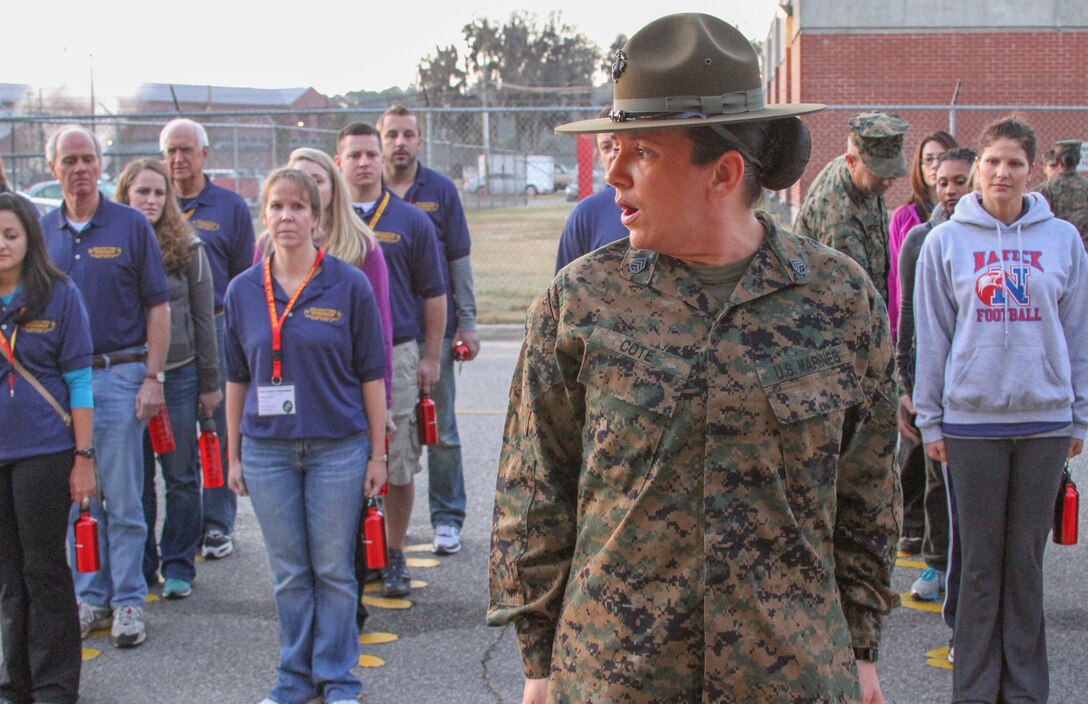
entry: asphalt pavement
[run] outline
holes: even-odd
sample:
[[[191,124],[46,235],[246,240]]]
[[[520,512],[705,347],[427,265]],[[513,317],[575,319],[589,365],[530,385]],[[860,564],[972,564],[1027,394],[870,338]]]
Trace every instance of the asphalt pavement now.
[[[487,556],[494,487],[508,388],[520,344],[517,326],[486,328],[480,358],[464,366],[458,377],[458,420],[463,447],[468,505],[461,553],[437,559],[430,554],[431,531],[426,506],[426,471],[419,477],[408,545],[416,548],[408,557],[422,562],[410,569],[413,579],[426,582],[401,603],[372,603],[366,632],[368,643],[361,645],[363,701],[378,704],[517,704],[520,700],[522,673],[512,630],[486,627],[484,620],[487,602]],[[192,596],[180,601],[153,600],[145,609],[149,637],[143,646],[125,651],[112,648],[104,631],[86,639],[81,704],[255,704],[266,696],[275,679],[278,656],[277,626],[265,548],[248,500],[241,499],[233,555],[223,560],[200,562]],[[1045,564],[1047,625],[1053,704],[1081,704],[1088,699],[1088,511],[1081,507],[1081,544],[1071,547],[1048,545]],[[878,668],[888,703],[926,704],[950,701],[951,673],[940,653],[926,654],[947,645],[948,634],[937,612],[899,607],[887,618]],[[894,570],[894,587],[902,594],[921,571],[906,560]],[[1088,462],[1078,457],[1072,468],[1082,490],[1088,489]]]

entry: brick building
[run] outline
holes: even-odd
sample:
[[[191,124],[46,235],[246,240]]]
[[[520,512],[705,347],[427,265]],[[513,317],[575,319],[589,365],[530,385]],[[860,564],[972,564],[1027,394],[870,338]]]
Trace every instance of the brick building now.
[[[320,130],[334,127],[335,119],[327,115],[314,115],[307,110],[331,108],[329,98],[312,88],[263,89],[255,88],[147,83],[140,85],[133,95],[119,100],[118,113],[123,114],[172,113],[191,118],[203,124],[208,132],[211,149],[207,166],[210,170],[238,172],[248,178],[260,178],[271,169],[284,163],[291,150],[304,146],[324,148],[329,137]],[[167,118],[147,119],[135,118],[118,127],[115,143],[109,152],[125,162],[137,156],[158,155],[158,135]],[[297,113],[270,115],[268,110],[297,110]],[[217,113],[245,111],[245,115],[217,115]]]
[[[952,132],[965,146],[974,146],[985,125],[1011,111],[971,109],[977,106],[1088,107],[1088,3],[1063,0],[1037,0],[1029,5],[1011,0],[912,0],[908,3],[879,0],[780,0],[780,9],[770,29],[763,52],[765,94],[769,102],[823,103],[837,108],[804,118],[814,138],[811,163],[798,184],[777,195],[796,211],[812,179],[827,162],[845,151],[848,117],[861,109],[891,106],[950,106],[955,98],[956,109],[894,110],[911,125],[905,144],[909,159],[923,135],[941,129]],[[1023,110],[1020,115],[1036,129],[1040,155],[1058,138],[1088,139],[1088,110]],[[890,209],[905,202],[909,193],[908,178],[900,179],[886,197]]]

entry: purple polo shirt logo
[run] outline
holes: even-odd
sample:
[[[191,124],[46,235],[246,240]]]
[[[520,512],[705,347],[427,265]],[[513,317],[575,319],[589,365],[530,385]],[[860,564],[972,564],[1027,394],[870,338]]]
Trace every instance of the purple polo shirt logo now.
[[[379,242],[388,243],[396,243],[400,242],[402,238],[399,233],[384,231],[376,231],[375,236]]]
[[[439,204],[435,202],[427,201],[420,201],[411,203],[421,210],[428,213],[434,212],[438,210]]]
[[[343,317],[343,313],[339,310],[331,308],[309,307],[304,310],[304,316],[309,320],[332,323],[340,321]]]
[[[56,329],[57,324],[55,320],[36,319],[27,323],[22,328],[25,333],[34,334],[46,334],[51,332]]]
[[[95,259],[112,259],[117,258],[121,255],[123,251],[121,247],[101,246],[96,247],[92,247],[88,249],[88,255]]]

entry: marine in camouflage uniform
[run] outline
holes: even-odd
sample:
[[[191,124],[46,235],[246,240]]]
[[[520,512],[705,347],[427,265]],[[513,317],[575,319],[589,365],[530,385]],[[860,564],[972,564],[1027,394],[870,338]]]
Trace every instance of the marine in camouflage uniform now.
[[[684,14],[657,19],[630,38],[612,68],[616,83],[612,117],[563,125],[557,132],[613,132],[620,149],[608,175],[632,235],[568,265],[529,310],[525,340],[513,379],[491,529],[489,625],[515,624],[526,677],[525,702],[707,702],[779,704],[880,701],[875,662],[883,617],[898,601],[889,580],[899,531],[898,488],[890,460],[895,440],[894,392],[887,311],[864,271],[849,258],[818,243],[785,232],[752,207],[761,187],[779,191],[799,179],[810,154],[810,134],[796,115],[823,109],[820,105],[763,106],[756,52],[735,28],[708,15]],[[705,116],[691,119],[684,96],[698,96]],[[730,123],[765,120],[760,132]]]
[[[814,239],[848,255],[863,267],[885,301],[888,297],[887,283],[889,267],[888,238],[889,217],[882,190],[875,195],[858,184],[847,163],[847,155],[842,155],[828,163],[812,183],[800,209],[794,225],[794,232]],[[863,113],[850,118],[850,139],[864,165],[877,179],[888,180],[902,176],[907,171],[901,146],[908,125],[898,117],[881,113]]]
[[[723,312],[680,260],[631,247],[625,239],[590,255],[566,270],[530,309],[525,340],[512,385],[496,501],[491,566],[491,624],[515,622],[527,677],[551,677],[549,695],[562,702],[841,702],[858,697],[852,647],[878,647],[883,614],[899,602],[889,583],[899,529],[897,483],[890,469],[895,436],[893,369],[885,307],[860,267],[831,249],[781,231],[766,219],[767,237]]]
[[[1088,248],[1088,179],[1076,173],[1076,164],[1079,160],[1081,142],[1074,140],[1062,140],[1056,143],[1055,156],[1059,161],[1064,153],[1076,154],[1076,158],[1071,169],[1061,171],[1051,179],[1041,185],[1038,190],[1047,200],[1055,216],[1071,223],[1078,229],[1086,248]]]

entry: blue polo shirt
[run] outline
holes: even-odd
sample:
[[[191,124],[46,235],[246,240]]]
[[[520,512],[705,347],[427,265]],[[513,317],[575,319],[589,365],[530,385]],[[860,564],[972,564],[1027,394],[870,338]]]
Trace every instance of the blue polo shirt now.
[[[248,384],[241,427],[242,434],[253,438],[287,440],[314,439],[343,439],[368,429],[363,402],[362,383],[384,378],[385,366],[383,334],[378,309],[369,281],[360,270],[326,254],[320,269],[298,298],[281,331],[282,383],[294,385],[296,413],[289,415],[263,416],[258,415],[257,386],[270,384],[272,371],[272,334],[264,288],[263,263],[253,266],[231,282],[226,294],[226,372],[228,381]],[[273,289],[278,315],[282,315],[290,297],[273,278]]]
[[[100,192],[98,208],[82,231],[77,233],[68,224],[64,205],[43,216],[41,222],[48,251],[55,265],[70,277],[82,294],[91,324],[94,354],[105,354],[146,344],[146,309],[169,301],[169,288],[158,241],[145,215],[134,209],[107,199]]]
[[[433,298],[447,293],[445,270],[433,224],[423,211],[408,204],[390,192],[390,199],[380,219],[373,227],[377,238],[381,245],[388,269],[394,345],[419,338],[423,335],[423,319],[416,299]],[[357,207],[356,211],[369,226],[373,215],[388,192],[383,188],[381,196],[371,210],[363,213]]]
[[[556,273],[575,259],[610,243],[629,236],[629,231],[621,222],[622,209],[615,203],[615,189],[607,185],[604,190],[588,197],[578,203],[569,215],[560,238],[556,264]]]
[[[50,393],[63,407],[70,410],[68,387],[63,378],[64,373],[91,366],[92,352],[91,328],[80,292],[71,282],[57,281],[52,286],[49,301],[39,317],[17,327],[14,349],[15,357]],[[48,402],[20,375],[10,366],[6,354],[0,353],[0,428],[0,463],[35,456],[74,449],[74,436]],[[10,342],[19,310],[26,305],[25,289],[15,293],[9,305],[0,304],[0,330]],[[9,376],[14,376],[14,397],[9,392]]]
[[[456,329],[455,301],[453,297],[449,263],[470,255],[471,242],[466,220],[458,191],[452,181],[443,175],[419,164],[414,182],[405,194],[404,200],[426,213],[434,226],[443,258],[443,273],[451,294],[447,299],[447,323],[445,337],[452,337]]]
[[[205,244],[204,248],[212,270],[214,289],[214,305],[217,310],[221,308],[228,284],[234,277],[245,271],[252,265],[256,238],[249,209],[244,200],[236,193],[213,183],[209,177],[205,175],[206,186],[193,198],[179,198],[180,208]]]

